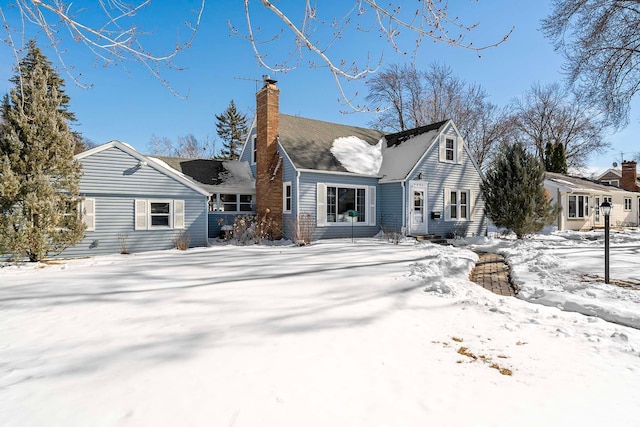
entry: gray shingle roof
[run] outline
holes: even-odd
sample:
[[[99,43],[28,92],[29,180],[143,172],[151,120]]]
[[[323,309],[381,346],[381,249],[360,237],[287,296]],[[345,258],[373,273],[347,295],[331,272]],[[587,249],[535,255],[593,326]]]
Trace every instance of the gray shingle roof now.
[[[279,119],[279,131],[280,143],[296,167],[300,169],[309,169],[327,171],[348,172],[331,153],[331,148],[334,140],[341,137],[354,136],[363,140],[372,145],[376,145],[385,134],[377,130],[362,128],[288,115],[280,114]]]
[[[585,191],[592,190],[603,192],[626,192],[626,190],[613,186],[588,179],[587,178],[571,176],[558,173],[545,172],[545,179],[557,185],[576,191]]]

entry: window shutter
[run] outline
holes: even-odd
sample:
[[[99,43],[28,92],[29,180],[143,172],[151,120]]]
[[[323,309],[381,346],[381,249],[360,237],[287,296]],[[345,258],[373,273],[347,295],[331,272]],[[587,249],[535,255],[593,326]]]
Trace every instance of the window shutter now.
[[[134,230],[143,230],[147,229],[147,208],[148,204],[147,200],[141,199],[135,199],[135,223]]]
[[[439,147],[439,161],[442,162],[446,161],[446,137],[443,133],[441,136],[440,134]]]
[[[469,211],[468,216],[468,221],[472,221],[474,220],[475,212],[475,195],[472,195],[472,191],[471,190],[467,190],[468,210]]]
[[[444,197],[443,201],[444,213],[444,217],[446,221],[450,221],[451,219],[450,212],[451,214],[450,205],[450,189],[448,188],[444,188]]]
[[[464,143],[462,136],[458,136],[457,139],[457,150],[456,163],[460,164],[461,162],[462,164],[463,147]]]
[[[374,186],[370,186],[369,189],[369,213],[368,224],[371,225],[376,225],[376,187]]]
[[[173,222],[173,229],[185,229],[185,204],[184,200],[174,200],[173,205],[174,205]]]
[[[86,227],[86,231],[95,231],[95,199],[91,198],[85,198],[80,204],[81,208],[82,220]]]
[[[316,215],[317,221],[317,225],[320,226],[326,225],[327,221],[326,215],[327,211],[326,203],[327,195],[326,184],[322,183],[317,183],[317,210]]]

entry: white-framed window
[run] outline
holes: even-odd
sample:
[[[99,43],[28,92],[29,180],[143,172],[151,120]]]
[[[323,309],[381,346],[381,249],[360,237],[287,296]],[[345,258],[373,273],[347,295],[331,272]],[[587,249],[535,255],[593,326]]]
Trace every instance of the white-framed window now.
[[[439,158],[440,162],[451,163],[462,163],[463,142],[463,138],[453,135],[444,134],[440,136],[439,149]]]
[[[209,212],[245,213],[254,212],[255,208],[254,201],[254,196],[250,194],[222,193],[212,193],[209,198]]]
[[[628,197],[625,197],[624,200],[624,211],[628,211],[627,212],[632,210],[632,198]]]
[[[467,189],[450,189],[446,188],[444,196],[445,198],[445,219],[453,221],[471,221],[471,192]]]
[[[79,204],[79,211],[81,215],[82,220],[85,225],[85,231],[95,231],[95,198],[84,198]]]
[[[184,200],[152,199],[136,199],[134,213],[135,218],[134,227],[135,230],[172,229],[183,229],[185,226],[185,204]]]
[[[366,186],[334,184],[317,183],[317,217],[318,225],[324,226],[329,225],[346,225],[350,224],[367,225],[375,225],[376,219],[376,188],[373,186]]]
[[[602,182],[616,187],[620,187],[620,185],[619,180],[615,179],[617,180],[603,180]]]
[[[573,219],[583,219],[589,216],[589,195],[568,195],[568,218]]]
[[[287,182],[283,183],[283,212],[286,213],[291,213],[292,209],[292,187],[291,182]]]

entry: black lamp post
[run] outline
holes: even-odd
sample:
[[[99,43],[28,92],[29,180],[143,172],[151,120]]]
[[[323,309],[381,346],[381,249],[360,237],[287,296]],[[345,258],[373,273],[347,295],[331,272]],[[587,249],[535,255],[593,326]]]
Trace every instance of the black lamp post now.
[[[604,216],[605,222],[605,283],[609,285],[609,240],[610,216],[612,205],[605,199],[600,206],[601,211]]]

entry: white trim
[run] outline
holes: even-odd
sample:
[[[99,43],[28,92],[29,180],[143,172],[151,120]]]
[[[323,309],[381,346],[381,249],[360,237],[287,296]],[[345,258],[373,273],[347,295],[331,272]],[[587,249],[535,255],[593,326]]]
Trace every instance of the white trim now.
[[[310,169],[296,169],[300,172],[315,173],[319,174],[334,175],[350,176],[355,177],[360,177],[377,179],[381,179],[383,177],[379,175],[374,175],[360,174],[348,172],[336,171],[330,171]]]
[[[252,132],[256,127],[256,118],[254,115],[251,125],[248,130],[243,147],[240,153],[239,159],[241,159],[242,158],[246,148],[248,144],[247,144],[252,134]],[[251,164],[251,162],[248,163]],[[257,133],[257,128],[256,131]]]
[[[367,221],[369,226],[375,226],[377,221],[377,203],[376,186],[369,186],[368,189],[367,196],[366,194],[367,199],[366,201],[369,209],[367,213],[368,215]]]
[[[148,201],[145,199],[135,199],[134,204],[134,230],[147,230],[147,221]]]
[[[185,200],[173,200],[173,229],[185,229]]]
[[[283,198],[282,196],[283,203],[282,210],[283,208],[283,213],[287,214],[291,214],[292,213],[293,203],[293,189],[291,181],[286,181],[288,182],[283,182]],[[290,205],[288,210],[287,208],[287,188],[289,188],[289,203]]]
[[[173,200],[169,199],[147,199],[147,230],[164,229],[173,229],[174,220],[173,217],[174,211],[173,204]],[[169,210],[168,214],[155,214],[162,217],[167,216],[168,218],[168,226],[162,225],[152,225],[152,220],[151,205],[154,204],[165,204],[165,203],[169,205]]]
[[[82,221],[86,225],[85,231],[95,231],[95,205],[96,201],[95,198],[85,198],[79,202]]]
[[[468,222],[472,221],[471,189],[459,188],[444,188],[444,199],[445,217],[445,221],[464,222]],[[452,192],[456,192],[456,209],[457,217],[452,219],[451,215],[451,200],[450,196]],[[466,193],[466,218],[460,218],[461,209],[460,209],[462,205],[460,201],[461,197],[459,196],[463,193]]]
[[[339,227],[344,226],[370,226],[369,219],[370,213],[370,202],[369,202],[371,195],[369,192],[372,186],[352,184],[334,183],[317,183],[316,204],[317,202],[317,225],[320,226]],[[364,221],[336,221],[328,221],[327,214],[327,187],[344,188],[358,190],[364,190],[365,194],[364,207]],[[357,204],[357,190],[355,196],[356,197],[355,201]],[[339,215],[337,211],[335,215]]]
[[[317,183],[316,185],[317,189],[316,194],[316,218],[317,226],[327,226],[327,211],[326,213],[327,205],[326,201],[327,197],[326,184],[322,183]]]

